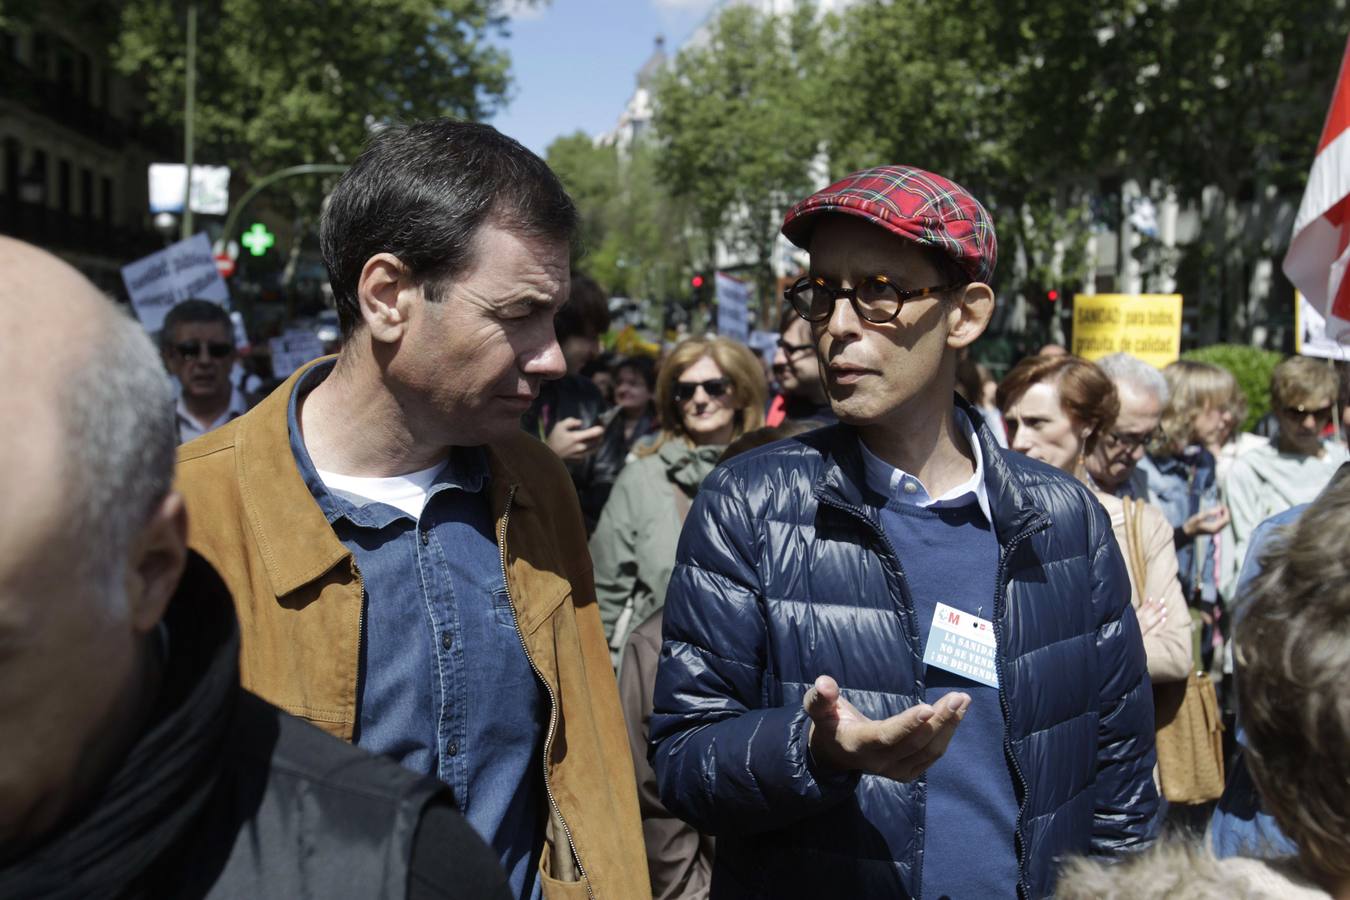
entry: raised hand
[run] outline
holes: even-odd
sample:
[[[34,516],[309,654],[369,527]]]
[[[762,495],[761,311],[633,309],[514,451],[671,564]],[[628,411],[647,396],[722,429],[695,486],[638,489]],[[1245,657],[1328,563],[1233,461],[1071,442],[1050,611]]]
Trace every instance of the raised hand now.
[[[821,675],[804,697],[803,706],[812,721],[809,740],[810,752],[816,762],[837,770],[860,771],[902,781],[910,781],[918,777],[943,754],[970,704],[970,696],[963,693],[948,693],[934,704],[920,704],[885,720],[871,720],[861,713],[841,695],[838,685],[832,677]]]
[[[598,425],[588,428],[582,428],[582,421],[572,416],[558,422],[548,434],[547,445],[563,460],[579,460],[593,453],[599,446],[604,434],[604,426]]]
[[[1184,533],[1190,538],[1200,534],[1214,535],[1226,528],[1230,520],[1230,515],[1226,505],[1220,505],[1211,509],[1197,513],[1187,519],[1182,528]]]

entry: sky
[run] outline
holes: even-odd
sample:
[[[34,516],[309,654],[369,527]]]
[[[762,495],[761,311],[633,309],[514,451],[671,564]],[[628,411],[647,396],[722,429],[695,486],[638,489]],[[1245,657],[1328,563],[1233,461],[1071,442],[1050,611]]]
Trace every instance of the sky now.
[[[510,52],[514,87],[509,105],[491,120],[492,124],[542,156],[554,138],[581,130],[593,136],[613,128],[635,88],[635,74],[653,52],[656,35],[665,35],[667,53],[673,54],[716,4],[716,0],[556,0],[533,7],[515,5],[516,0],[508,0],[506,5],[514,10],[509,36],[496,41]]]

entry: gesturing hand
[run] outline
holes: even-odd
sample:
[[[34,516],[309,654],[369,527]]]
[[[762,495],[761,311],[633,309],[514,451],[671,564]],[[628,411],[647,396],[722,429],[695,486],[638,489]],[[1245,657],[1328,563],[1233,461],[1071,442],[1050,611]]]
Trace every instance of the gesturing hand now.
[[[1220,505],[1208,510],[1197,513],[1186,520],[1182,527],[1185,534],[1190,538],[1200,534],[1214,535],[1226,528],[1230,520],[1230,513],[1225,505]]]
[[[869,720],[841,695],[834,678],[821,675],[804,697],[803,706],[812,721],[809,740],[810,751],[816,761],[838,770],[857,770],[901,781],[910,781],[918,777],[944,753],[971,702],[969,694],[949,692],[933,705],[921,704],[884,720]]]

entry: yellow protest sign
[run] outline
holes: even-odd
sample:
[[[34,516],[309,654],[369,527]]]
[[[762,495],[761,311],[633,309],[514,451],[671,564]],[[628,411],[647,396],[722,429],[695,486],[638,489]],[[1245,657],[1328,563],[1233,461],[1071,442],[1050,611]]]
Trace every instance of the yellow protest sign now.
[[[1183,299],[1181,295],[1117,294],[1074,295],[1072,353],[1086,359],[1095,360],[1115,352],[1125,352],[1160,368],[1178,359],[1180,352]]]

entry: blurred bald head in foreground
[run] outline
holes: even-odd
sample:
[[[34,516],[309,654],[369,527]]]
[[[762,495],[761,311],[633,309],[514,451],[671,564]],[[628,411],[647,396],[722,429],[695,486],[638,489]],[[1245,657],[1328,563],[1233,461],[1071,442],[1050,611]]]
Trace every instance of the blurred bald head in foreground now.
[[[506,897],[505,880],[494,856],[463,820],[443,787],[330,737],[240,689],[239,636],[230,594],[208,562],[188,550],[185,504],[172,487],[177,436],[170,379],[144,330],[74,269],[37,248],[0,236],[0,308],[24,323],[0,334],[0,498],[0,804],[0,897],[82,897],[316,896],[346,898],[410,896],[411,885],[433,884],[435,897]]]
[[[0,721],[6,734],[24,738],[0,742],[0,843],[48,828],[97,781],[108,764],[117,758],[147,712],[150,639],[182,574],[187,556],[185,517],[181,500],[170,491],[175,447],[171,389],[149,337],[78,272],[55,257],[29,245],[0,236],[0,307],[23,324],[0,334],[0,427],[8,437],[0,443],[0,491],[9,512],[0,517],[0,670]]]

